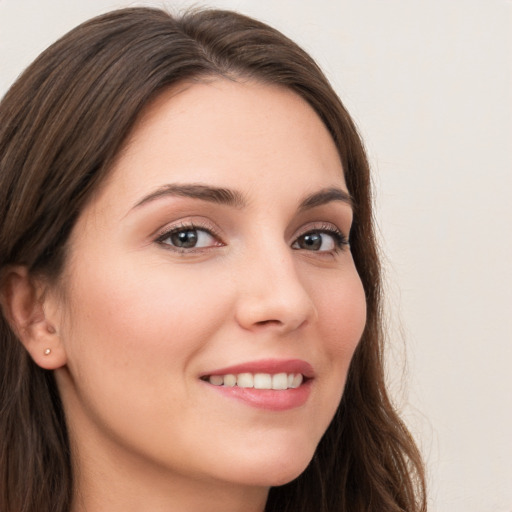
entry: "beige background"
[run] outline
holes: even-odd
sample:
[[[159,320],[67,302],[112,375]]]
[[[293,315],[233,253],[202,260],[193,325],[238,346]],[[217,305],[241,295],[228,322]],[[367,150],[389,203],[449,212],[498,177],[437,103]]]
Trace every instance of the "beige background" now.
[[[391,350],[389,372],[396,398],[423,450],[428,464],[431,512],[512,512],[512,13],[512,0],[355,0],[273,1],[211,0],[199,4],[237,9],[271,23],[304,46],[320,62],[355,118],[365,138],[375,173],[377,214],[386,260]],[[0,0],[0,94],[4,93],[16,76],[41,50],[79,22],[107,10],[138,3],[102,0]],[[401,384],[405,345],[408,364],[404,388]],[[185,1],[167,3],[177,7],[193,4]]]

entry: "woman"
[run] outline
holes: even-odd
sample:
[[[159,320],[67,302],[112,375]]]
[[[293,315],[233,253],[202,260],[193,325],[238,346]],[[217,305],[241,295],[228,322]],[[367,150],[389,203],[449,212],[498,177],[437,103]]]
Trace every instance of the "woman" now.
[[[424,511],[423,471],[416,447],[387,398],[383,375],[379,268],[373,230],[367,158],[353,122],[315,63],[292,42],[268,26],[229,11],[197,11],[176,19],[161,10],[138,8],[115,11],[79,26],[42,54],[15,83],[0,105],[1,328],[0,509],[4,512],[155,510],[320,511]]]

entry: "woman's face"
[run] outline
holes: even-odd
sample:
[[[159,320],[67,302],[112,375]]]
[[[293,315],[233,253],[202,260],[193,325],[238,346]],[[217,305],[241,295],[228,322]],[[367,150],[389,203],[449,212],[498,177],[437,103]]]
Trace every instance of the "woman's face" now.
[[[186,482],[223,482],[263,487],[285,483],[300,474],[309,462],[341,399],[349,364],[365,324],[365,295],[347,243],[352,220],[352,210],[338,154],[328,131],[308,104],[287,89],[256,83],[219,80],[189,85],[162,94],[142,116],[108,178],[74,226],[65,273],[65,290],[58,311],[57,330],[68,360],[56,373],[72,436],[82,462],[153,469]]]

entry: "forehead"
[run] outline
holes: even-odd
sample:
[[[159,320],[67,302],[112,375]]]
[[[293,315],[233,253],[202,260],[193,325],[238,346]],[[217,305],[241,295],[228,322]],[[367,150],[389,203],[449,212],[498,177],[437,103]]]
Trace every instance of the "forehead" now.
[[[207,183],[214,186],[256,190],[259,184],[269,192],[282,190],[283,184],[293,184],[301,195],[320,187],[336,186],[346,189],[341,163],[334,143],[325,126],[309,104],[294,92],[283,87],[250,81],[241,82],[219,79],[206,82],[182,84],[164,92],[153,101],[141,115],[119,156],[105,187],[107,193],[111,185],[128,194],[130,202],[137,202],[137,196],[147,190],[169,183]]]

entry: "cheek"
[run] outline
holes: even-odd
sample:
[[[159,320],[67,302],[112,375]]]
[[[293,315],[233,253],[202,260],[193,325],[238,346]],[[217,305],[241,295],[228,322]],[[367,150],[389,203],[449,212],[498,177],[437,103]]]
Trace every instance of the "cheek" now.
[[[177,369],[176,375],[182,374],[188,363],[215,331],[224,314],[225,301],[208,293],[208,287],[215,287],[210,272],[189,272],[184,268],[171,269],[161,262],[150,266],[146,263],[134,264],[133,259],[124,266],[122,258],[115,258],[116,266],[94,265],[94,275],[86,267],[77,272],[72,291],[74,299],[70,313],[69,346],[70,366],[78,372],[94,372],[100,378],[105,378],[102,374],[115,374],[122,386],[130,385],[130,381],[145,380],[145,384],[152,380],[156,383],[159,378],[169,380]],[[90,353],[96,354],[94,364],[87,365]]]
[[[323,362],[319,372],[322,378],[318,380],[319,386],[318,391],[322,396],[317,402],[317,409],[314,415],[319,421],[315,426],[319,427],[318,434],[322,436],[337,408],[342,396],[349,367],[355,350],[362,336],[366,321],[366,298],[362,284],[354,265],[350,259],[350,264],[345,265],[340,269],[330,269],[325,273],[314,275],[310,272],[305,275],[308,291],[314,303],[318,317],[316,323],[317,327],[314,345],[317,359]]]
[[[326,280],[316,295],[315,299],[317,304],[319,332],[324,359],[326,363],[325,374],[329,376],[323,389],[325,404],[330,404],[329,421],[337,408],[341,399],[345,385],[349,367],[355,350],[362,336],[366,322],[366,296],[360,279],[354,267],[353,271],[347,272],[338,279]]]
[[[316,294],[315,301],[317,306],[319,325],[328,351],[344,360],[351,357],[363,333],[366,321],[366,298],[360,278],[354,268],[352,272],[348,272],[337,280],[326,281]]]
[[[61,390],[67,398],[66,402],[72,409],[68,411],[73,422],[94,426],[102,432],[115,432],[117,436],[138,447],[140,438],[150,430],[158,441],[182,434],[182,428],[176,418],[190,409],[190,404],[197,400],[194,389],[195,375],[194,361],[218,331],[229,307],[228,298],[219,296],[223,289],[208,270],[188,272],[185,267],[172,270],[163,262],[149,266],[141,262],[123,265],[123,258],[117,257],[114,265],[82,265],[80,272],[76,271],[70,294],[73,298],[68,317],[69,321],[63,337],[66,344],[70,380],[61,380]],[[155,454],[163,448],[148,440],[146,449]],[[207,293],[206,287],[218,287],[216,294]]]

